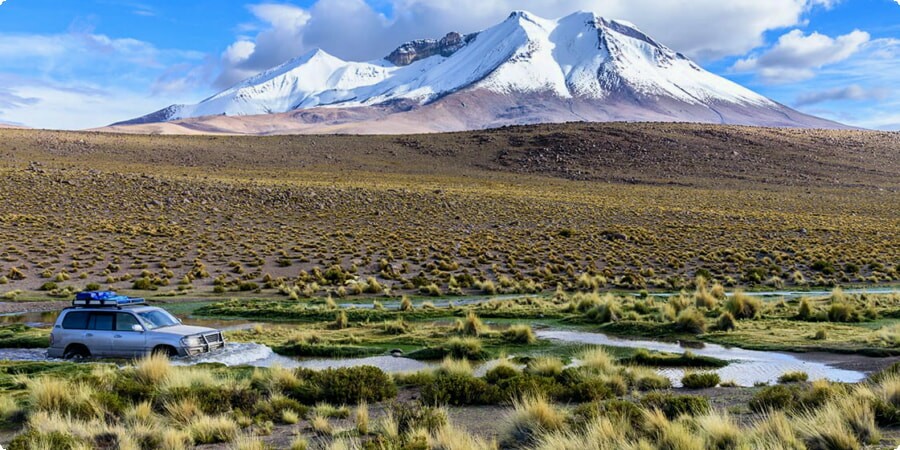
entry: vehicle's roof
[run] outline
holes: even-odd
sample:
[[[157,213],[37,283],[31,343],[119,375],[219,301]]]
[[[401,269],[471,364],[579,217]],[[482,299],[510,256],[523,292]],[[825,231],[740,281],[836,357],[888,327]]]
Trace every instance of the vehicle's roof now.
[[[153,306],[146,305],[132,306],[125,305],[120,308],[119,307],[101,306],[79,306],[66,308],[67,311],[87,311],[106,312],[127,311],[142,312],[154,310],[159,310],[160,308]]]

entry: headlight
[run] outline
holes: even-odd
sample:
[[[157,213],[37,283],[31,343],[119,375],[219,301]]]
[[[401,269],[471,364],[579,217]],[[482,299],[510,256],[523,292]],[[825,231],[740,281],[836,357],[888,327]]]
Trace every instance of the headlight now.
[[[182,342],[185,346],[190,347],[197,347],[202,345],[200,338],[196,336],[189,336],[191,337],[186,337],[182,339]]]

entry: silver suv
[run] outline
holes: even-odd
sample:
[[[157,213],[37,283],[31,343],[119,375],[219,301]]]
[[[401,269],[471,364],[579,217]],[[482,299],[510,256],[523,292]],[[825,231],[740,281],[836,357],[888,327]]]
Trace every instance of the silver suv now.
[[[116,357],[131,358],[158,352],[171,357],[180,356],[194,356],[224,348],[225,342],[221,331],[210,328],[184,325],[176,318],[163,309],[146,305],[143,300],[120,296],[110,293],[80,293],[71,307],[64,309],[59,316],[51,332],[48,356],[56,358]]]

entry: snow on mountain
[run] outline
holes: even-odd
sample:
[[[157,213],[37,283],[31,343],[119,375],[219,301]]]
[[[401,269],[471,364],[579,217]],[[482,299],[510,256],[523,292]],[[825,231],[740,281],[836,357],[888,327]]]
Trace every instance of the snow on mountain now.
[[[405,44],[383,59],[366,62],[349,62],[318,49],[246,80],[195,105],[176,105],[123,124],[160,122],[208,116],[241,116],[308,111],[297,116],[317,121],[385,120],[386,115],[407,114],[422,108],[436,109],[449,98],[465,99],[445,108],[466,115],[465,107],[486,117],[468,117],[459,124],[431,129],[476,128],[509,124],[579,120],[660,120],[713,122],[784,126],[825,126],[838,125],[795,112],[731,81],[708,72],[684,56],[659,43],[628,22],[606,19],[584,11],[556,20],[548,20],[520,10],[496,26],[467,36],[451,33],[441,40],[420,40]],[[532,105],[536,97],[543,103],[543,109]],[[353,111],[338,115],[333,110]],[[474,101],[478,108],[468,108]]]

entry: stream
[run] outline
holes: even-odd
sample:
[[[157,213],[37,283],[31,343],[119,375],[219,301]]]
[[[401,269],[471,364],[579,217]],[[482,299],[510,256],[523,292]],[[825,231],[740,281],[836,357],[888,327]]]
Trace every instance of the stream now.
[[[697,355],[713,357],[729,361],[730,365],[716,370],[723,381],[732,381],[741,386],[751,386],[757,383],[774,383],[781,374],[790,371],[805,371],[811,380],[824,379],[840,382],[857,382],[865,378],[866,374],[860,371],[843,369],[833,366],[835,355],[810,354],[797,354],[729,348],[714,344],[705,344],[698,348],[685,348],[677,344],[657,341],[623,339],[592,332],[547,329],[535,331],[539,338],[574,344],[635,348],[644,348],[653,351],[679,353],[689,350]],[[420,361],[402,357],[382,356],[355,358],[297,358],[278,355],[267,346],[253,343],[229,343],[224,351],[191,359],[180,359],[173,362],[178,365],[190,365],[202,363],[221,363],[229,366],[246,365],[261,367],[307,368],[316,370],[366,365],[378,367],[388,373],[411,372],[438,367],[441,363],[433,361]],[[226,331],[251,328],[258,325],[267,326],[266,322],[196,318],[181,316],[185,324],[218,328]],[[24,323],[36,327],[49,327],[55,320],[57,312],[42,312],[4,316],[2,322]],[[0,349],[0,360],[31,361],[47,361],[46,349]],[[747,295],[784,298],[827,295],[831,292],[778,291],[751,293]],[[660,368],[659,372],[672,380],[678,387],[685,370],[676,368]],[[504,300],[510,296],[496,297],[474,297],[452,302],[459,305]],[[861,290],[844,290],[847,294],[862,293],[886,293],[897,292],[893,287]],[[481,375],[496,363],[490,361],[476,365],[476,374]],[[357,307],[372,307],[361,303],[353,303]],[[385,302],[384,307],[391,307],[392,302]],[[446,307],[451,302],[439,302]]]

